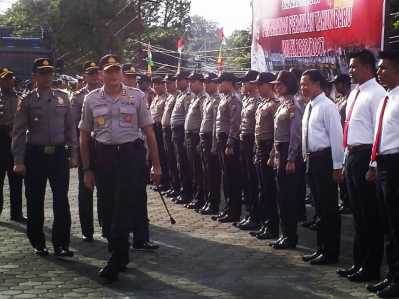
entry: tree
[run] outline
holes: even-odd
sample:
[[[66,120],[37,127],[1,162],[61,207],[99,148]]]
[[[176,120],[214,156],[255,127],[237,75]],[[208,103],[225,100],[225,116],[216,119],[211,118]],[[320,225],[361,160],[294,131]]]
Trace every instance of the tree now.
[[[237,70],[244,69],[249,69],[251,66],[251,53],[252,35],[249,30],[235,30],[229,38],[226,39],[226,48],[234,50],[229,50],[226,54],[229,58],[226,59],[226,64],[233,69]]]

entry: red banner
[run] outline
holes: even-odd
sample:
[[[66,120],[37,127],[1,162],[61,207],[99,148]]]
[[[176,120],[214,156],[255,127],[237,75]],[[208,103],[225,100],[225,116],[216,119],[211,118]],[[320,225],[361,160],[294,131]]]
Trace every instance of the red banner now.
[[[338,57],[355,48],[364,47],[374,49],[379,49],[381,45],[383,22],[383,8],[384,0],[262,0],[253,0],[253,34],[252,57],[252,67],[261,71],[281,68],[288,64],[294,64],[299,62],[303,64],[335,64]]]

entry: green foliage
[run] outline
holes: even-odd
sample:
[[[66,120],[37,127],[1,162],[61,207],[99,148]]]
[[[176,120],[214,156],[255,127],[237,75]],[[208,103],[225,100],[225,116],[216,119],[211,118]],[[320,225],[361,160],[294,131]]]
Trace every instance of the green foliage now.
[[[242,69],[249,69],[251,65],[251,51],[250,47],[252,42],[252,33],[248,30],[235,30],[232,34],[226,41],[226,48],[231,49],[235,49],[230,51],[225,55],[228,57],[225,64],[233,69],[237,70]]]

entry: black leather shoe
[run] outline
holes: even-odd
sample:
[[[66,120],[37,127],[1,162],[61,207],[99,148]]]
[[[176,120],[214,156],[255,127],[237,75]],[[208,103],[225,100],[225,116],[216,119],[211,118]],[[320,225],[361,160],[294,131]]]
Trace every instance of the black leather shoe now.
[[[233,222],[232,225],[236,227],[240,227],[239,226],[244,224],[250,220],[249,217],[245,217],[243,218],[239,221],[237,222]]]
[[[241,230],[248,231],[253,230],[251,231],[259,230],[260,226],[261,225],[257,222],[250,220],[239,226],[237,227]]]
[[[366,282],[380,279],[380,277],[379,273],[374,273],[367,271],[362,268],[360,268],[359,271],[353,274],[348,276],[348,279],[353,282]]]
[[[86,242],[90,243],[94,241],[94,239],[92,235],[86,236],[87,235],[83,235],[82,238],[83,241]]]
[[[264,232],[264,233],[256,235],[256,238],[260,240],[268,240],[277,239],[279,235],[277,234],[279,233],[274,233],[270,231],[267,228]]]
[[[226,216],[220,218],[217,220],[221,223],[225,223],[236,222],[239,220],[239,217],[234,217],[228,214],[226,214]]]
[[[330,265],[338,263],[338,258],[330,258],[324,254],[320,254],[320,255],[310,261],[310,264],[313,265]]]
[[[296,242],[294,242],[288,239],[289,238],[284,238],[282,241],[272,246],[274,250],[275,249],[278,250],[295,249],[296,247]]]
[[[223,217],[228,214],[227,213],[226,211],[222,211],[222,212],[215,216],[212,216],[211,219],[215,221],[218,221],[218,219]]]
[[[190,200],[182,198],[180,195],[175,201],[176,204],[180,205],[184,205],[190,202]]]
[[[377,295],[381,298],[395,298],[399,297],[399,284],[397,283],[391,283],[381,291],[377,292]]]
[[[256,236],[264,233],[267,229],[267,225],[263,224],[260,228],[259,230],[255,231],[253,231],[249,232],[250,235],[254,237],[256,237]]]
[[[219,213],[218,208],[214,207],[211,204],[204,209],[200,211],[200,214],[203,215],[217,215]]]
[[[27,224],[27,219],[26,217],[21,215],[22,216],[16,217],[11,217],[10,220],[16,222],[25,224],[26,222]]]
[[[320,250],[318,250],[312,253],[313,254],[303,255],[302,259],[304,262],[308,262],[315,259],[316,258],[322,254]]]
[[[104,278],[107,283],[111,283],[117,280],[118,280],[118,271],[115,267],[108,265],[106,266],[100,270],[99,275],[100,277]]]
[[[45,247],[41,248],[34,248],[34,253],[39,256],[48,256],[49,254],[48,249]]]
[[[280,237],[276,240],[270,242],[269,245],[269,246],[273,246],[272,247],[277,244],[278,244],[284,240],[285,238],[286,237],[282,236]]]
[[[390,280],[386,278],[386,279],[375,284],[373,284],[367,285],[366,289],[370,292],[376,293],[383,290],[390,284]]]
[[[348,276],[353,274],[357,272],[360,269],[354,265],[352,267],[345,269],[338,269],[336,272],[339,276],[344,277],[348,277]]]
[[[145,251],[150,250],[150,251],[159,249],[159,245],[153,243],[148,241],[148,242],[139,243],[133,244],[134,251],[135,250],[142,251]]]
[[[54,249],[54,256],[59,257],[73,257],[75,253],[67,248],[58,247]]]

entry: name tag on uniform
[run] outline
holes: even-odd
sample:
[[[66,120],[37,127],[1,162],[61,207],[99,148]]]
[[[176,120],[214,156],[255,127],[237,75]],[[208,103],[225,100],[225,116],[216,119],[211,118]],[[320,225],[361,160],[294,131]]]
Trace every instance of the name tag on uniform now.
[[[134,119],[133,117],[134,116],[130,114],[126,114],[124,115],[123,116],[123,122],[130,124],[132,124]]]
[[[96,122],[98,126],[104,126],[105,124],[105,116],[101,115],[103,116],[100,116],[96,117]]]

